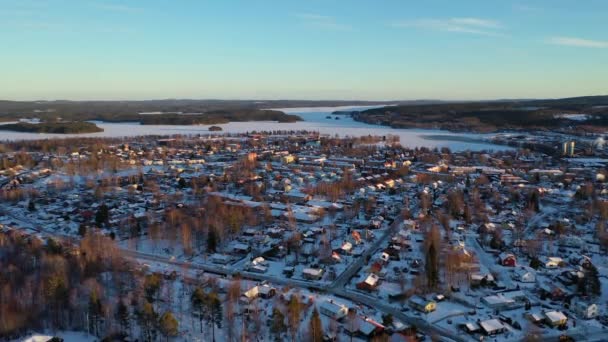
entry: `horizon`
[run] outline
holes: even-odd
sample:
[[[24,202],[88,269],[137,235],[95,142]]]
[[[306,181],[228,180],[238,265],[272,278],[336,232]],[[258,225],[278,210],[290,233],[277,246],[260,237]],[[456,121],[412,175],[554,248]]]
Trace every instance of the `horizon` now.
[[[234,100],[239,99],[264,100],[306,99],[312,101],[413,101],[421,99],[437,99],[441,101],[481,101],[505,99],[540,99],[574,97],[606,93],[608,74],[608,37],[604,22],[608,14],[608,3],[594,0],[581,4],[566,0],[548,1],[506,1],[498,3],[476,0],[456,4],[447,0],[436,0],[431,3],[405,3],[395,0],[385,1],[382,6],[366,1],[310,1],[303,3],[237,1],[233,3],[187,1],[177,4],[156,0],[147,2],[123,1],[26,0],[15,2],[0,0],[0,38],[8,48],[1,57],[0,93],[3,98],[16,101],[51,101],[57,99],[76,101],[141,101],[161,98]]]
[[[358,99],[338,99],[322,98],[318,99],[302,98],[279,98],[275,99],[261,98],[154,98],[132,99],[69,99],[65,98],[49,99],[26,99],[22,100],[6,99],[0,99],[0,102],[100,102],[144,102],[167,101],[213,101],[228,102],[232,101],[245,102],[256,102],[260,103],[269,102],[338,102],[351,103],[355,102],[372,103],[379,103],[384,104],[389,103],[422,102],[426,101],[431,102],[443,102],[447,103],[464,102],[481,102],[524,101],[547,100],[557,100],[574,98],[597,97],[601,97],[608,96],[608,92],[604,94],[581,95],[562,97],[548,97],[526,98],[503,98],[471,99],[438,99],[425,98],[405,99],[395,100],[397,99],[380,100]]]

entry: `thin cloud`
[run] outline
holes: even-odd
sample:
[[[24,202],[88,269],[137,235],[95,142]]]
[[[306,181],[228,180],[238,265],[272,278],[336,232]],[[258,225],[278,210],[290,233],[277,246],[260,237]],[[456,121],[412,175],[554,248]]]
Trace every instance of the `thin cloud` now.
[[[121,4],[111,3],[94,3],[93,5],[96,9],[105,10],[103,11],[122,12],[138,12],[142,10],[142,8],[125,5]]]
[[[311,13],[300,13],[296,15],[302,22],[308,26],[317,28],[321,29],[339,31],[351,31],[353,30],[352,26],[340,23],[333,17]]]
[[[524,4],[515,4],[514,6],[513,4],[513,9],[518,11],[525,12],[536,12],[542,10],[538,7],[532,6]]]
[[[572,37],[565,37],[553,37],[549,39],[549,43],[555,45],[575,47],[590,48],[608,48],[608,41],[591,40],[582,38]]]
[[[500,22],[493,20],[469,17],[454,17],[456,18],[438,19],[420,19],[407,21],[403,21],[392,24],[393,27],[406,28],[413,28],[438,31],[449,32],[474,34],[478,35],[499,36],[505,35],[499,31],[505,27]]]

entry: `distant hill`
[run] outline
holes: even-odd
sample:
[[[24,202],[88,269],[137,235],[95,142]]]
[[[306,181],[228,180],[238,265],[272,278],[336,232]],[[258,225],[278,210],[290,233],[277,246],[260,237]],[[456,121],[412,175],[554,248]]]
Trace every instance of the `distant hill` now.
[[[291,122],[302,120],[299,116],[286,114],[280,111],[272,111],[268,108],[319,107],[385,105],[398,103],[423,104],[439,102],[434,100],[396,101],[386,102],[378,101],[292,100],[215,100],[163,99],[161,100],[131,101],[71,101],[67,100],[45,101],[6,101],[0,100],[0,121],[12,121],[29,118],[37,118],[47,122],[61,120],[72,121],[76,120],[85,121],[97,120],[111,122],[139,122],[143,124],[178,124],[182,125],[199,124],[218,124],[233,121],[268,121]]]
[[[398,128],[436,128],[457,131],[467,131],[488,132],[506,129],[552,129],[566,127],[579,127],[583,128],[608,127],[608,96],[589,96],[560,99],[532,100],[516,100],[448,103],[421,105],[409,105],[409,104],[372,109],[353,114],[355,120],[375,124],[386,125]]]

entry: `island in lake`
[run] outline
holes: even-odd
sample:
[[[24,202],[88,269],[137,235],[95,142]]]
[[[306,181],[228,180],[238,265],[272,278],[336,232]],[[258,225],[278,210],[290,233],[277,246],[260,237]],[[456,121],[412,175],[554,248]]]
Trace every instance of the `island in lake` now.
[[[4,130],[21,132],[36,133],[68,134],[91,133],[103,132],[104,130],[93,123],[80,121],[70,121],[68,122],[54,122],[32,123],[21,122],[9,124],[4,124],[0,125],[0,130]]]
[[[287,114],[281,111],[252,109],[233,109],[231,110],[219,110],[211,111],[201,114],[171,114],[141,115],[139,122],[143,125],[208,125],[223,124],[231,122],[258,121],[276,121],[282,123],[286,123],[302,121],[300,117],[296,115]]]
[[[209,126],[209,131],[221,131],[223,130],[222,127],[218,126],[211,126],[210,128]]]

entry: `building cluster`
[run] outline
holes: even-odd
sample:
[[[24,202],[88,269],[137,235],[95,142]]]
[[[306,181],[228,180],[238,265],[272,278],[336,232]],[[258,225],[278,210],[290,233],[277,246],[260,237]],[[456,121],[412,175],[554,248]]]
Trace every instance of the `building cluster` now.
[[[75,238],[94,228],[114,237],[123,248],[160,256],[168,261],[200,264],[211,274],[230,276],[238,275],[258,283],[242,290],[240,311],[249,314],[281,293],[283,286],[304,289],[322,316],[326,332],[334,321],[341,327],[327,340],[343,334],[369,339],[381,334],[414,334],[455,335],[465,342],[489,335],[504,341],[521,339],[532,331],[547,338],[563,336],[601,336],[608,321],[606,314],[606,261],[608,205],[607,158],[576,156],[575,143],[563,145],[564,158],[531,151],[471,152],[452,153],[448,150],[409,149],[394,145],[300,133],[285,135],[243,135],[230,137],[146,138],[94,147],[86,144],[63,153],[31,151],[31,166],[13,165],[17,154],[4,153],[10,167],[0,171],[0,224],[5,229],[26,229],[33,233]],[[159,226],[164,227],[161,236],[152,232]]]

